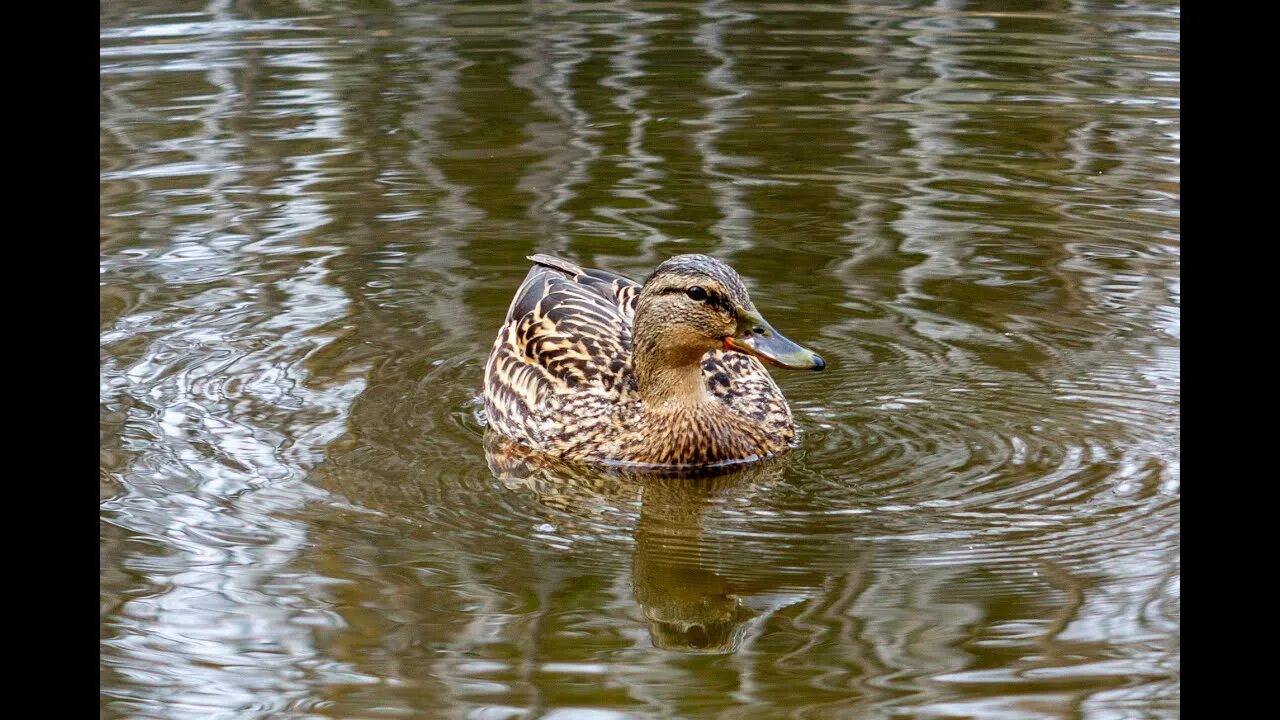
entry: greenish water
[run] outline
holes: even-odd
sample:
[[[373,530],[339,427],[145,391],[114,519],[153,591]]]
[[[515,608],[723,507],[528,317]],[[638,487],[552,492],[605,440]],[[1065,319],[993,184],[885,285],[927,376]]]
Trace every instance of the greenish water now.
[[[124,2],[101,5],[101,693],[103,718],[1177,718],[1179,653],[1179,5],[1153,2],[567,3]],[[828,360],[825,373],[775,373],[803,434],[794,453],[736,476],[649,481],[513,466],[486,452],[478,396],[487,349],[534,251],[641,278],[673,253],[709,252],[736,267],[772,325]]]

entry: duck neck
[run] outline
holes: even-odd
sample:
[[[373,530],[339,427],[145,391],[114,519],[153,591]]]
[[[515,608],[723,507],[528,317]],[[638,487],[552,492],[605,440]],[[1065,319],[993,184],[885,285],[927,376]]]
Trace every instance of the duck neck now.
[[[701,360],[707,350],[700,348],[676,345],[664,341],[663,334],[659,331],[655,333],[637,333],[633,353],[633,361],[638,390],[643,401],[655,409],[672,409],[696,407],[705,404],[713,399],[706,391],[702,375]]]
[[[659,363],[637,364],[637,384],[642,399],[648,404],[656,408],[686,408],[699,406],[711,399],[706,392],[699,362],[696,358],[691,364],[670,365]]]

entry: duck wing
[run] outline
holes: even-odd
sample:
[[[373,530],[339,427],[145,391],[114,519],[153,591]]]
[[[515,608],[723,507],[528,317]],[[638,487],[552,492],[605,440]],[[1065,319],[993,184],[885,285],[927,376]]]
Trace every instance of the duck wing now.
[[[530,257],[535,263],[514,296],[490,356],[485,377],[486,408],[491,421],[512,431],[506,434],[516,437],[530,433],[541,420],[563,411],[569,398],[591,397],[602,405],[615,402],[635,384],[631,368],[631,327],[640,285],[620,275],[586,268],[544,254]]]
[[[586,269],[563,259],[543,254],[536,254],[529,257],[535,264],[518,290],[507,315],[508,322],[529,312],[547,296],[545,283],[535,279],[566,279],[572,282],[570,293],[575,290],[597,295],[618,312],[626,323],[626,337],[630,338],[630,325],[634,317],[635,305],[642,286],[626,277],[598,269]],[[548,276],[546,270],[556,271]]]

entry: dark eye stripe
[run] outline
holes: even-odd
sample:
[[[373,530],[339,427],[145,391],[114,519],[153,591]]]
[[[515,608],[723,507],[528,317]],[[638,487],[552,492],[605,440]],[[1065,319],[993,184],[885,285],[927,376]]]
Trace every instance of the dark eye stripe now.
[[[707,295],[702,301],[731,315],[736,314],[735,304],[716,292],[709,291],[699,286],[694,286],[703,290]],[[688,295],[691,288],[669,287],[659,292],[660,295],[678,294],[684,294]]]

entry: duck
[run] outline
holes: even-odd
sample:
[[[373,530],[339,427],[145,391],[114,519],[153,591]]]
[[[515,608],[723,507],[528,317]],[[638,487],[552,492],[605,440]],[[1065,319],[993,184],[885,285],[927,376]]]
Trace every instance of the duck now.
[[[779,455],[792,447],[797,432],[789,405],[765,365],[818,372],[826,366],[822,357],[775,331],[754,305],[740,276],[728,264],[705,254],[682,254],[665,259],[642,284],[608,271],[584,268],[558,257],[538,253],[527,258],[534,263],[516,292],[485,364],[482,399],[487,430],[544,456],[567,461],[630,467],[702,467],[750,462]]]

